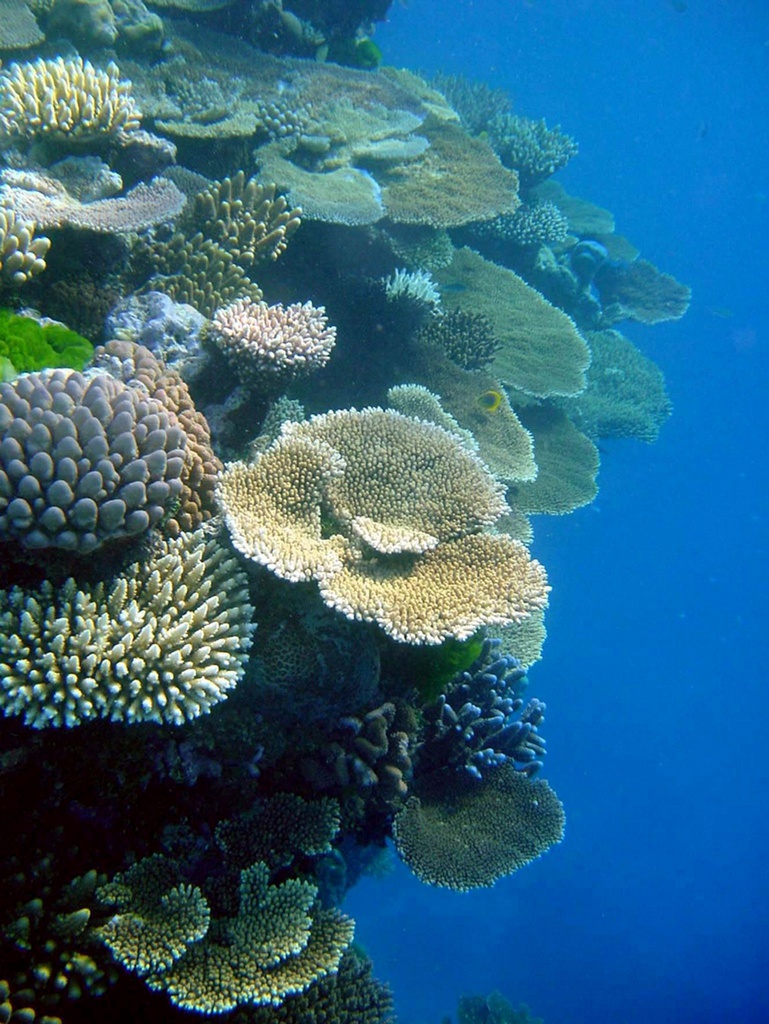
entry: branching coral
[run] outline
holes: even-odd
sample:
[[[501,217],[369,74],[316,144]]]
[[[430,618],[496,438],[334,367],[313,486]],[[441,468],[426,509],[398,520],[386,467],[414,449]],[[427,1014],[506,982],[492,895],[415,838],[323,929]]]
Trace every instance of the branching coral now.
[[[579,151],[575,140],[562,132],[559,125],[549,130],[544,120],[534,121],[525,117],[504,113],[494,118],[490,125],[490,138],[493,146],[505,165],[517,170],[523,187],[529,188],[543,181],[565,165]]]
[[[19,285],[38,275],[46,268],[45,257],[50,247],[50,241],[46,236],[36,235],[37,225],[33,219],[22,218],[8,200],[0,200],[0,279]]]
[[[153,721],[178,725],[208,711],[234,688],[242,674],[252,630],[246,578],[231,555],[215,539],[198,532],[159,542],[150,559],[130,566],[112,582],[80,587],[72,577],[57,589],[46,580],[33,592],[17,587],[0,593],[0,706],[6,715],[21,715],[31,727],[76,726],[89,719],[102,718],[130,722]]]
[[[139,129],[141,115],[131,94],[131,83],[120,79],[118,66],[111,62],[104,71],[79,57],[69,59],[59,58],[12,64],[0,71],[0,142],[30,141],[39,136],[82,142],[108,136],[119,139]]]
[[[255,178],[246,179],[243,170],[233,176],[215,183],[195,196],[190,215],[203,235],[222,245],[241,266],[249,266],[260,260],[275,260],[285,251],[289,239],[299,226],[301,212],[299,208],[291,208],[284,197],[276,194],[276,185],[258,183]]]
[[[242,299],[215,312],[212,320],[210,336],[227,357],[241,381],[248,386],[257,387],[276,379],[287,381],[294,377],[310,374],[327,363],[336,341],[336,327],[328,325],[324,307],[314,307],[311,302],[271,306]]]

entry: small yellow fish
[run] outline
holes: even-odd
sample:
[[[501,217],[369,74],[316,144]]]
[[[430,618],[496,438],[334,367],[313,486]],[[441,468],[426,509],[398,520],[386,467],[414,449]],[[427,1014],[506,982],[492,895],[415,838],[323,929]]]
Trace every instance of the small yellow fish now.
[[[503,401],[503,396],[501,392],[495,389],[489,389],[481,394],[478,399],[479,405],[487,412],[494,413],[499,409]]]

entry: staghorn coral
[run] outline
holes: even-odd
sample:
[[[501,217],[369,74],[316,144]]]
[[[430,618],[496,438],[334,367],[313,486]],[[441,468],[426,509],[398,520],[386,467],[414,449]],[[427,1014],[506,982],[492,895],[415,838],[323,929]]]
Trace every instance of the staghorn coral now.
[[[257,388],[273,378],[284,382],[296,377],[310,374],[326,364],[336,341],[336,327],[328,325],[324,307],[315,307],[311,302],[269,306],[265,303],[240,300],[215,312],[209,334],[225,355],[243,384]]]
[[[541,768],[546,746],[537,729],[544,717],[545,705],[534,698],[525,704],[522,695],[527,683],[522,665],[510,655],[501,653],[501,638],[485,639],[481,653],[469,668],[459,674],[436,700],[422,710],[426,725],[417,748],[417,776],[445,769],[464,772],[479,780],[491,769],[508,762],[531,777]]]
[[[139,256],[147,258],[154,272],[146,287],[164,293],[177,302],[191,305],[206,317],[212,317],[216,310],[242,298],[258,303],[262,298],[262,291],[246,274],[226,249],[199,233],[189,238],[177,231],[167,242],[144,239]]]
[[[519,175],[522,187],[530,188],[540,183],[566,165],[570,159],[578,153],[578,147],[574,139],[562,132],[559,125],[549,130],[544,120],[536,121],[521,116],[504,113],[494,118],[489,126],[489,136],[493,147],[500,157],[504,165],[514,169]]]
[[[87,378],[80,373],[63,369],[26,374],[0,387],[0,539],[16,541],[31,551],[51,547],[86,555],[110,540],[136,536],[162,521],[167,505],[179,497],[187,438],[173,411],[136,388],[129,388],[105,374]]]
[[[323,910],[314,905],[318,889],[308,881],[289,879],[279,884],[271,884],[267,865],[258,862],[241,872],[238,913],[233,917],[214,919],[205,936],[191,945],[169,968],[149,975],[146,980],[150,988],[165,991],[174,1005],[200,1013],[218,1014],[233,1010],[238,1004],[279,1006],[289,994],[304,991],[316,980],[336,971],[344,951],[352,940],[353,922],[336,910]]]
[[[600,295],[603,309],[601,318],[602,326],[609,327],[622,320],[629,319],[649,325],[681,318],[688,309],[691,298],[691,289],[677,281],[673,276],[662,272],[648,260],[636,259],[633,263],[616,265],[608,261],[599,268],[595,276],[595,283]]]
[[[68,59],[58,58],[10,64],[0,71],[0,144],[28,142],[40,137],[80,143],[108,137],[120,141],[139,128],[141,116],[131,92],[131,82],[120,79],[118,66],[111,62],[105,69],[98,69],[80,57]]]
[[[326,797],[307,801],[295,793],[279,793],[259,801],[248,811],[235,818],[220,822],[216,829],[216,842],[226,855],[228,864],[240,869],[258,861],[263,861],[273,870],[288,866],[298,856],[317,856],[332,851],[331,843],[340,829],[340,809],[336,800]]]
[[[128,722],[155,721],[178,725],[208,711],[235,687],[242,674],[252,630],[246,578],[230,554],[215,540],[198,531],[174,539],[158,540],[153,554],[145,561],[130,566],[111,582],[80,587],[72,577],[57,589],[47,579],[36,590],[26,591],[19,587],[0,592],[0,706],[6,715],[20,715],[31,727],[75,726],[95,717]]]
[[[534,248],[543,245],[552,245],[564,242],[567,238],[569,227],[568,220],[555,203],[545,200],[523,203],[514,214],[501,216],[490,221],[480,223],[474,227],[474,231],[480,238],[507,242],[519,247]]]
[[[209,426],[203,414],[197,411],[187,386],[176,369],[167,366],[143,346],[124,341],[113,340],[96,353],[96,362],[118,360],[120,377],[128,384],[138,381],[145,387],[151,398],[174,413],[186,436],[177,507],[171,517],[165,517],[165,531],[174,536],[180,531],[191,531],[211,518],[215,511],[215,490],[217,477],[223,466],[213,450]]]
[[[421,780],[417,789],[419,795],[409,798],[394,820],[393,834],[398,851],[412,871],[425,883],[462,891],[492,885],[500,878],[512,873],[538,857],[563,837],[564,823],[563,808],[554,792],[544,780],[531,779],[508,762],[489,770],[479,781],[464,773],[436,773]]]
[[[465,370],[484,369],[492,360],[501,343],[494,333],[494,328],[488,317],[481,313],[468,312],[458,308],[430,319],[421,329],[417,338],[417,344],[421,343],[438,346],[443,349],[450,359]]]
[[[550,405],[531,406],[519,410],[520,419],[533,436],[538,473],[535,481],[511,483],[508,492],[511,503],[517,511],[527,514],[566,514],[593,501],[597,493],[596,479],[600,462],[598,450],[593,442],[578,430],[562,410]]]
[[[491,87],[484,82],[466,79],[462,74],[437,73],[431,80],[431,84],[442,93],[459,116],[462,124],[471,134],[476,135],[488,130],[490,124],[495,117],[506,114],[510,105],[510,97],[505,89]]]
[[[218,243],[230,253],[239,265],[246,267],[263,260],[275,260],[285,251],[290,237],[300,225],[301,208],[290,208],[285,198],[276,194],[275,184],[259,184],[253,176],[247,182],[244,171],[239,171],[234,176],[212,184],[193,198],[190,217],[204,236]]]
[[[185,952],[189,945],[200,940],[207,932],[210,921],[210,909],[200,889],[183,883],[175,865],[162,855],[155,854],[140,861],[96,890],[96,898],[112,914],[107,922],[94,930],[94,935],[107,946],[118,963],[141,976],[166,970]]]
[[[50,238],[36,234],[38,226],[34,220],[20,216],[12,204],[0,194],[0,281],[5,281],[15,285],[22,285],[46,269],[45,257],[50,247]]]
[[[435,644],[450,636],[467,637],[482,624],[518,620],[547,603],[547,588],[542,566],[530,560],[524,546],[504,536],[478,533],[506,511],[501,488],[475,454],[457,437],[438,426],[379,409],[337,411],[284,427],[281,436],[249,466],[234,463],[224,472],[217,495],[236,549],[290,582],[317,579],[324,602],[349,618],[374,622],[401,642]]]
[[[590,358],[589,349],[570,317],[552,305],[512,271],[489,261],[467,248],[457,249],[451,265],[435,272],[442,294],[442,303],[448,310],[461,309],[485,315],[491,322],[501,345],[494,357],[493,372],[504,384],[536,397],[577,394],[585,387],[585,374]]]
[[[593,440],[603,437],[631,437],[650,443],[656,441],[661,427],[670,414],[672,408],[662,371],[630,341],[614,329],[587,333],[592,355],[585,391],[575,398],[559,400],[558,405],[564,409],[580,430]]]

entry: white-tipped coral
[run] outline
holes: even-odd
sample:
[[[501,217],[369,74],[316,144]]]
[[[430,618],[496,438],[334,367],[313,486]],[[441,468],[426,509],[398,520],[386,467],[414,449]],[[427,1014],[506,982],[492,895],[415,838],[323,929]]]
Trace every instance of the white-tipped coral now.
[[[324,307],[314,307],[311,302],[269,306],[265,303],[241,299],[219,310],[213,316],[211,336],[229,360],[240,379],[248,386],[257,386],[266,379],[277,377],[284,379],[310,374],[327,363],[336,340],[336,327],[328,325]]]
[[[57,589],[47,580],[33,592],[17,587],[0,593],[0,708],[7,715],[20,715],[31,727],[75,726],[94,718],[107,718],[130,723],[148,721],[178,725],[209,711],[212,706],[226,698],[241,677],[251,640],[253,610],[248,600],[247,579],[228,550],[200,531],[161,541],[148,561],[131,565],[112,582],[80,587],[72,577]]]
[[[0,144],[33,139],[41,136],[80,141],[96,138],[106,135],[116,137],[128,135],[139,128],[141,115],[131,94],[131,82],[120,79],[118,67],[112,62],[103,71],[79,57],[69,59],[59,58],[9,64],[0,71]]]

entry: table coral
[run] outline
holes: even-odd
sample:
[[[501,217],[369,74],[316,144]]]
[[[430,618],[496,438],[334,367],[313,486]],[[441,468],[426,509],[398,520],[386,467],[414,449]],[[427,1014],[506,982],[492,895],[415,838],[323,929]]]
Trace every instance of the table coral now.
[[[417,796],[411,797],[397,814],[393,826],[393,833],[398,851],[414,873],[424,882],[462,892],[490,885],[535,859],[563,838],[564,814],[558,797],[544,780],[533,780],[507,763],[494,769],[480,780],[454,773],[433,775],[421,781]]]

